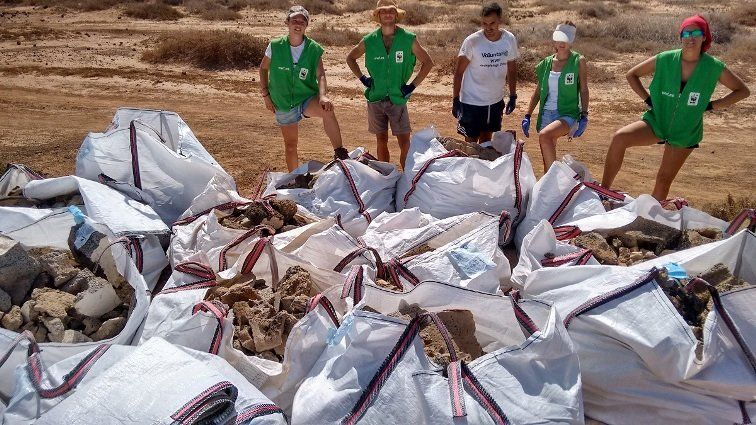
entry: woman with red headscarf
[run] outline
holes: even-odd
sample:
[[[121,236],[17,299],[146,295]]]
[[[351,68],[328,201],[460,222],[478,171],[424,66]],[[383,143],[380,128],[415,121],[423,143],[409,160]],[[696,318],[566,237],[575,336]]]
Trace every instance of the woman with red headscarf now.
[[[681,49],[663,52],[633,67],[626,76],[631,88],[644,100],[648,107],[641,120],[623,127],[614,134],[606,158],[602,186],[610,187],[621,167],[626,149],[630,147],[664,144],[664,152],[652,194],[659,201],[666,200],[671,185],[678,172],[694,148],[697,148],[703,137],[703,112],[723,109],[749,96],[750,92],[742,80],[730,71],[724,63],[706,53],[713,42],[708,22],[702,17],[697,15],[684,20],[680,27]],[[710,100],[718,81],[732,91],[718,100]],[[640,77],[654,73],[648,92],[643,86]]]

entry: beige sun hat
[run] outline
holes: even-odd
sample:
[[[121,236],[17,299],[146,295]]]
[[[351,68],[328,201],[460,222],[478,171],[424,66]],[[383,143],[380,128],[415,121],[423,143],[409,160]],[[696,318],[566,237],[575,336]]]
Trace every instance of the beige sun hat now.
[[[406,11],[398,7],[397,1],[393,0],[378,0],[376,7],[373,12],[373,21],[380,24],[379,11],[382,9],[386,9],[393,8],[397,13],[397,23],[402,21],[406,15]]]

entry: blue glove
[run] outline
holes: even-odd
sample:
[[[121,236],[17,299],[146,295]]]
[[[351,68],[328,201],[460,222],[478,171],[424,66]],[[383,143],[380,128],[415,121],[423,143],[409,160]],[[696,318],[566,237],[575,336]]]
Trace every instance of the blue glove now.
[[[505,110],[505,114],[507,115],[511,114],[514,110],[516,106],[516,103],[517,95],[510,95],[509,97],[509,101],[507,102]]]
[[[372,87],[373,83],[373,79],[370,77],[363,75],[359,78],[359,79],[366,88],[368,88]]]
[[[524,134],[526,138],[529,138],[529,129],[531,124],[530,119],[531,119],[531,115],[527,113],[521,123],[521,126]]]
[[[581,117],[578,122],[578,126],[576,131],[574,132],[573,137],[577,138],[578,137],[582,136],[582,135],[586,129],[589,121],[587,115],[581,115]]]
[[[462,115],[462,106],[461,102],[458,97],[454,97],[453,102],[452,113],[455,118],[460,119]]]
[[[407,85],[402,85],[400,88],[401,94],[402,92],[403,97],[407,98],[414,91],[416,87],[414,84],[411,83]]]

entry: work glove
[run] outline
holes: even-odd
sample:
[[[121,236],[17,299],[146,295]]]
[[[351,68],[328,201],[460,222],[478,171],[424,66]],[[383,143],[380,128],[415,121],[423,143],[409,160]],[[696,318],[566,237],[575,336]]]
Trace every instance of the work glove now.
[[[588,124],[588,116],[586,115],[581,115],[580,119],[579,119],[577,128],[573,135],[576,138],[582,136],[582,135],[586,129]]]
[[[370,77],[363,75],[359,78],[359,79],[366,88],[371,88],[373,85],[373,79]]]
[[[452,113],[455,118],[460,119],[462,115],[462,106],[461,102],[458,97],[454,97],[453,101],[452,112]]]
[[[410,84],[401,86],[400,90],[404,98],[408,98],[413,91],[414,91],[416,87],[414,84],[410,83]]]
[[[349,159],[349,154],[346,148],[342,147],[341,147],[334,149],[334,158],[336,159],[345,160]]]
[[[645,100],[646,106],[647,104],[647,109],[649,110],[653,108],[651,97],[652,96],[648,96]]]
[[[514,110],[516,106],[516,103],[517,95],[510,95],[509,97],[509,101],[507,102],[505,110],[505,114],[507,115],[511,114]]]
[[[531,123],[530,121],[531,119],[531,115],[527,113],[521,123],[521,126],[524,134],[526,138],[529,138],[529,131]]]

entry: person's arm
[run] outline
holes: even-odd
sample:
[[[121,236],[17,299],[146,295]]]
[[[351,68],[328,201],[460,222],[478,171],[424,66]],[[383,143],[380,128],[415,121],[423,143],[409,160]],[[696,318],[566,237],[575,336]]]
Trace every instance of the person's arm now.
[[[733,73],[726,67],[721,74],[718,81],[732,91],[723,98],[709,102],[712,110],[719,110],[736,103],[746,98],[750,95],[750,91],[740,77]]]
[[[626,75],[626,78],[632,90],[642,99],[648,103],[650,95],[641,82],[640,77],[652,74],[655,70],[656,56],[647,59],[629,70]]]
[[[259,76],[259,81],[261,93],[263,97],[266,109],[270,110],[271,112],[275,112],[275,107],[271,99],[268,84],[268,77],[271,59],[264,55],[260,65]]]
[[[333,105],[331,101],[327,96],[327,84],[324,66],[322,58],[319,61],[317,71],[317,76],[319,92],[319,101],[321,108],[325,111],[329,111],[333,110]]]
[[[364,75],[357,61],[361,57],[365,54],[365,49],[364,40],[362,40],[355,46],[354,46],[348,54],[346,60],[348,66],[352,72],[356,77],[361,79]]]
[[[425,79],[434,65],[434,63],[432,59],[425,48],[415,39],[412,48],[412,53],[416,56],[417,60],[421,62],[421,67],[411,84],[416,87]]]
[[[457,56],[454,76],[453,83],[453,98],[459,98],[461,90],[461,85],[464,73],[469,65],[470,61],[466,56],[462,55]]]
[[[507,62],[507,78],[509,93],[509,97],[517,96],[517,59]]]
[[[580,95],[581,113],[587,113],[589,109],[589,104],[588,71],[587,60],[582,56],[579,61],[579,73]]]

